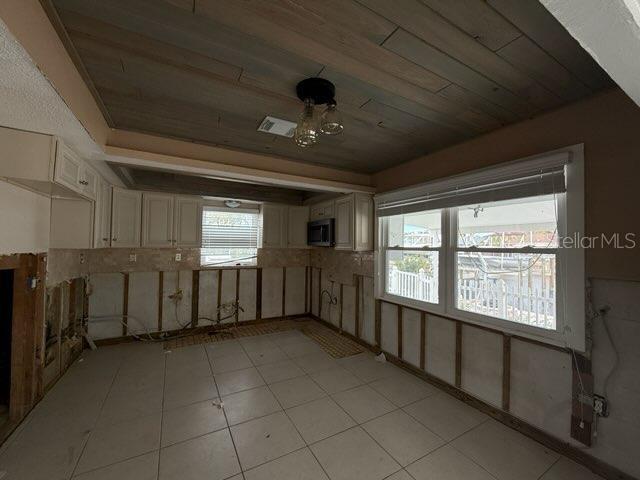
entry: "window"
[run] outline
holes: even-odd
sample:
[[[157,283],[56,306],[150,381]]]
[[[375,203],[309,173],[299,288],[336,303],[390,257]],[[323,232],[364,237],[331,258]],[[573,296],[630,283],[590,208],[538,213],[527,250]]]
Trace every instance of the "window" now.
[[[259,213],[245,210],[229,209],[205,206],[203,210],[202,223],[202,237],[201,260],[202,265],[240,265],[255,264],[257,253],[259,221]]]
[[[398,215],[389,217],[387,225],[388,233],[388,246],[386,250],[386,292],[393,295],[430,303],[437,304],[439,299],[439,261],[442,243],[441,234],[441,211],[429,211],[405,215]]]
[[[379,221],[379,254],[377,264],[377,295],[382,299],[439,314],[563,345],[570,345],[580,350],[584,349],[584,253],[578,249],[560,248],[562,236],[581,232],[583,228],[582,147],[572,147],[568,152],[510,164],[376,196],[376,210]]]
[[[550,330],[556,330],[556,286],[558,227],[556,199],[554,195],[543,196],[458,207],[456,211],[455,283],[455,305],[457,309]]]

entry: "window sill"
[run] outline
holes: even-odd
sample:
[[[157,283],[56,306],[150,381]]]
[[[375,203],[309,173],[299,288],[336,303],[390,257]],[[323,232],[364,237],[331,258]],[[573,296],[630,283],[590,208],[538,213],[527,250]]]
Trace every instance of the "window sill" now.
[[[231,264],[211,265],[201,264],[200,270],[223,270],[246,269],[257,269],[258,267],[256,263],[250,263],[246,264]]]

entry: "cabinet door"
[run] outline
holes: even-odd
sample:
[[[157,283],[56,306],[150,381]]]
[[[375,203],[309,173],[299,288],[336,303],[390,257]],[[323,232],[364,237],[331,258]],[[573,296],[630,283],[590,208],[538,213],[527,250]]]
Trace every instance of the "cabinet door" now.
[[[98,185],[98,181],[99,177],[97,173],[91,168],[84,163],[81,169],[80,177],[81,193],[87,197],[95,200],[97,195]]]
[[[342,249],[353,250],[353,215],[354,209],[353,196],[346,197],[336,200],[335,205],[335,212],[336,216],[335,223],[336,230],[335,237],[335,249]]]
[[[335,218],[335,204],[333,201],[326,203],[323,206],[323,218]]]
[[[366,251],[373,250],[373,229],[374,225],[373,202],[371,196],[364,194],[355,194],[355,216],[354,220],[355,226],[354,250],[359,251]]]
[[[285,213],[286,207],[275,205],[263,205],[262,210],[262,246],[268,248],[277,248],[286,247],[285,222]]]
[[[105,248],[110,246],[111,211],[111,186],[106,182],[99,180],[98,183],[95,207],[94,248]]]
[[[310,211],[309,218],[310,216],[310,221],[313,221],[318,220],[324,218],[324,208],[323,206],[318,204],[319,205],[313,205],[310,207]]]
[[[311,221],[329,218],[334,218],[334,201],[326,202],[310,206],[310,212],[309,217]]]
[[[142,247],[171,247],[174,242],[173,232],[174,226],[174,196],[170,194],[150,193],[143,193],[142,221]]]
[[[202,199],[195,197],[185,197],[177,196],[175,199],[175,222],[174,220],[175,230],[174,239],[177,245],[183,247],[200,247],[202,235]]]
[[[142,199],[142,193],[138,192],[114,187],[112,195],[112,228],[111,247],[139,247],[141,244],[141,221]]]
[[[307,225],[309,217],[309,207],[305,206],[290,206],[288,209],[288,247],[293,248],[307,248]]]
[[[71,150],[63,144],[59,143],[56,157],[54,173],[54,181],[71,189],[76,192],[80,192],[82,187],[81,183],[81,176],[83,165],[83,161]]]

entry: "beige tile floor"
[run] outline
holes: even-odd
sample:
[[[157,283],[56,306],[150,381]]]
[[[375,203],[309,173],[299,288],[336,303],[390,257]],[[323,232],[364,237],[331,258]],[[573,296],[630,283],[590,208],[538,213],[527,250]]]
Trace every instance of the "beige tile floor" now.
[[[313,342],[296,330],[280,333],[164,352],[160,344],[136,344],[107,347],[86,354],[64,376],[0,450],[0,477],[4,480],[244,480],[528,480],[595,480],[599,477],[390,364],[377,363],[369,353],[335,361]]]

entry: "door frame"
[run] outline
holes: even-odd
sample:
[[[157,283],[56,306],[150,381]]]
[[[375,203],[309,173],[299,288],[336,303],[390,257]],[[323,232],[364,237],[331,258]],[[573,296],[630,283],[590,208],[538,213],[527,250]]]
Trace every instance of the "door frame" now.
[[[0,270],[14,270],[13,291],[13,303],[11,353],[11,376],[9,420],[0,426],[0,444],[6,439],[42,396],[43,392],[42,377],[44,343],[44,301],[46,270],[46,254],[19,254],[0,256]]]

